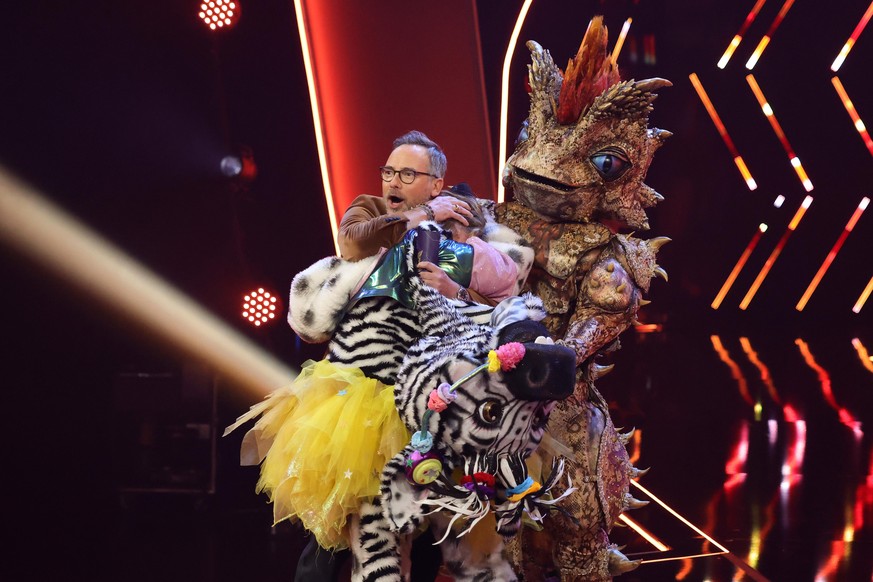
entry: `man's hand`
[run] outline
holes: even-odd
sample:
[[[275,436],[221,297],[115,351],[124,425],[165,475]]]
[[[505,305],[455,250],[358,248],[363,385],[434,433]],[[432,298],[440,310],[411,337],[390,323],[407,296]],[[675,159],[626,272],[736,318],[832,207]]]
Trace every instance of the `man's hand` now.
[[[473,215],[467,203],[451,196],[437,196],[427,202],[434,214],[434,220],[440,223],[449,219],[455,219],[465,226],[470,225],[466,217],[472,217]]]
[[[445,297],[452,299],[456,297],[458,291],[461,286],[455,282],[438,266],[428,261],[421,261],[417,266],[421,279],[429,286],[436,290]]]

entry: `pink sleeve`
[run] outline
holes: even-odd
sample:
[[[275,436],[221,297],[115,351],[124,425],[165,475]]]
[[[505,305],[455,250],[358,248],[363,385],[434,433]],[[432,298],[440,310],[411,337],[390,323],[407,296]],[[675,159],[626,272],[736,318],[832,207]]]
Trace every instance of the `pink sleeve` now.
[[[517,266],[510,257],[477,237],[471,237],[465,242],[474,247],[473,267],[470,288],[481,295],[494,301],[499,302],[513,295],[518,274]]]

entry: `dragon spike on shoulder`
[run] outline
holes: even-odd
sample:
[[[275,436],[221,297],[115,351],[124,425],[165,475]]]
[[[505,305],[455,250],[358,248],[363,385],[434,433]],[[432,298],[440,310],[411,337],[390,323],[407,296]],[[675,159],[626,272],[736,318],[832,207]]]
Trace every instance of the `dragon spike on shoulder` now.
[[[601,95],[605,90],[620,81],[620,76],[616,62],[607,49],[608,31],[601,16],[596,16],[591,21],[575,57],[569,59],[560,90],[556,115],[558,123],[564,125],[576,123],[580,117],[592,104],[597,96]]]

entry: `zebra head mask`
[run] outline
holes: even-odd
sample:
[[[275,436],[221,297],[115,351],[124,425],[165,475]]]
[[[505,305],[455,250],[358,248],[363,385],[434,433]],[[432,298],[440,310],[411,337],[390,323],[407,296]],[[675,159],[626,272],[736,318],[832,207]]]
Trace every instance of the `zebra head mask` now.
[[[469,528],[493,509],[498,514],[498,532],[508,536],[517,532],[523,511],[540,520],[542,508],[557,501],[541,498],[562,473],[562,460],[555,464],[551,476],[541,485],[528,476],[524,459],[536,448],[542,438],[550,412],[557,401],[571,395],[575,381],[575,353],[570,349],[553,343],[546,328],[539,321],[546,315],[540,300],[531,295],[507,299],[493,311],[490,325],[478,325],[458,312],[450,302],[415,278],[412,284],[424,337],[409,349],[398,374],[394,397],[400,414],[413,435],[410,444],[385,467],[382,479],[382,504],[398,532],[417,527],[424,515],[441,511],[453,516],[451,521],[464,517]],[[456,469],[464,470],[460,484],[454,481],[451,473]]]

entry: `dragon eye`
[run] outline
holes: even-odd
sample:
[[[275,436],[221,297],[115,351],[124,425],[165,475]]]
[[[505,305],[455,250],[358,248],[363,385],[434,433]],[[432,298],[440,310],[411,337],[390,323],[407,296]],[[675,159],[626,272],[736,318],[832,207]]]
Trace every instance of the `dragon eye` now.
[[[514,145],[516,147],[528,139],[529,135],[528,130],[529,124],[529,120],[525,119],[522,124],[517,135]]]
[[[607,148],[596,153],[590,157],[590,160],[604,180],[608,182],[619,178],[632,166],[627,156],[622,150],[615,148]]]
[[[479,415],[484,422],[490,425],[495,425],[500,422],[503,413],[502,404],[495,400],[488,400],[480,405],[478,411]]]

